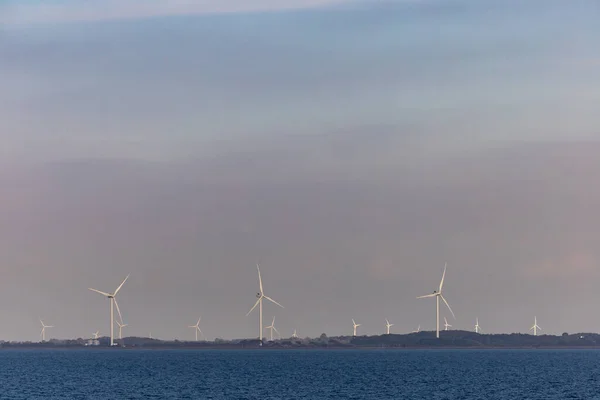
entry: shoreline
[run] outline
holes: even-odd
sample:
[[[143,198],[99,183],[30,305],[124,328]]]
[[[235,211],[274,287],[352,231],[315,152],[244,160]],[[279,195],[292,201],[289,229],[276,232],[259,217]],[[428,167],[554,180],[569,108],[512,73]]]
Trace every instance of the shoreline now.
[[[318,351],[370,351],[374,350],[383,351],[408,351],[431,350],[600,350],[600,345],[596,346],[469,346],[418,346],[396,347],[369,346],[351,347],[336,347],[332,346],[328,347],[277,347],[273,346],[255,347],[242,347],[232,346],[214,347],[208,346],[204,347],[186,346],[138,346],[124,347],[116,346],[112,347],[104,346],[89,346],[85,347],[69,346],[16,346],[0,347],[0,352],[6,351],[33,350],[47,350],[51,351],[56,350],[81,351],[141,351],[148,350],[152,351],[169,350],[178,350],[187,351],[191,350],[200,351],[213,351],[217,350],[230,351]]]

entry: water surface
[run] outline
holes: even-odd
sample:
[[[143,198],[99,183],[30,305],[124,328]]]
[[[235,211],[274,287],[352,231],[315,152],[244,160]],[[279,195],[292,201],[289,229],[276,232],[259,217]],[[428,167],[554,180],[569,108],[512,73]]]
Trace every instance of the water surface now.
[[[26,351],[0,351],[0,398],[5,399],[344,399],[540,399],[599,399],[600,351],[590,350],[335,350],[328,351],[308,350],[246,350],[242,351],[192,350],[143,350],[117,351],[103,350],[81,351],[44,350]]]

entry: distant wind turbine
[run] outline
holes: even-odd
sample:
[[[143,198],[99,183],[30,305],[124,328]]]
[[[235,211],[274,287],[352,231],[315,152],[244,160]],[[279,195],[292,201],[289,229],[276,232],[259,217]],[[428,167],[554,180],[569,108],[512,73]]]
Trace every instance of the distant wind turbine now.
[[[97,332],[93,333],[93,339],[96,339],[97,340],[99,336],[99,331],[95,331]]]
[[[127,324],[123,324],[118,321],[115,321],[117,324],[119,328],[119,339],[122,339],[122,329],[127,326],[129,325]]]
[[[294,331],[292,335],[292,338],[298,338],[298,336],[295,328]]]
[[[54,326],[49,325],[45,325],[43,321],[40,318],[40,322],[42,326],[42,327],[40,335],[42,338],[42,342],[44,342],[46,341],[45,336],[45,332],[46,328],[53,328]]]
[[[537,317],[534,317],[534,325],[529,329],[534,331],[534,336],[537,336],[537,329],[542,330],[537,324]]]
[[[411,332],[414,333],[419,333],[420,331],[420,326],[419,324],[417,330]]]
[[[274,324],[275,322],[275,317],[274,315],[271,325],[265,327],[264,329],[269,329],[270,331],[270,341],[273,341],[273,334],[274,330],[280,337],[280,334],[278,330],[276,329]]]
[[[391,324],[387,318],[386,320],[386,324],[387,332],[388,336],[390,333],[390,328],[395,324]]]
[[[121,322],[123,321],[121,313],[118,304],[116,300],[116,296],[119,291],[122,287],[128,278],[129,276],[128,274],[127,276],[114,292],[115,293],[108,293],[97,290],[98,289],[89,288],[89,290],[96,292],[110,299],[110,346],[114,345],[114,307],[115,305]]]
[[[477,333],[481,333],[481,329],[478,321],[478,318],[476,318],[475,332]]]
[[[203,334],[200,328],[199,329],[200,320],[201,322],[201,317],[200,317],[195,325],[189,326],[187,327],[190,328],[194,328],[195,332],[195,341],[198,341],[198,334],[199,332],[202,336]]]
[[[354,319],[352,319],[353,325],[353,336],[356,336],[357,334],[357,328],[362,325],[361,324],[357,324]]]
[[[453,326],[449,324],[445,316],[444,319],[444,323],[445,321],[444,325],[445,329],[443,330],[448,331],[448,328]]]
[[[452,314],[455,319],[455,316],[449,304],[442,294],[442,290],[444,282],[447,264],[445,264],[444,269],[443,275],[439,287],[439,289],[431,294],[417,297],[418,298],[425,298],[436,297],[436,337],[439,338],[440,326],[440,297],[448,308]]]
[[[263,337],[263,299],[266,299],[282,308],[284,308],[283,306],[271,298],[264,294],[263,285],[259,266],[257,263],[257,268],[259,280],[259,292],[255,295],[258,299],[254,305],[251,309],[246,315],[248,316],[258,305],[259,307],[259,339],[262,343]]]

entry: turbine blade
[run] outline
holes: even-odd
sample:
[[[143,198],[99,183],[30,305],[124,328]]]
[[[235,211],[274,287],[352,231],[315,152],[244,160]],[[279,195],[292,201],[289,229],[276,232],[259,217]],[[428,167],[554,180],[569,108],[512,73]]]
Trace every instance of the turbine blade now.
[[[116,299],[117,298],[113,298],[114,303],[116,307],[117,312],[118,312],[119,317],[122,323],[123,320],[122,315],[119,308],[118,303]]]
[[[283,306],[271,298],[267,296],[265,296],[263,297],[270,301],[279,306],[282,308],[284,308],[284,306]]]
[[[246,315],[247,316],[256,308],[261,300],[261,298],[259,298],[255,304],[251,309]]]
[[[427,298],[434,297],[438,294],[436,293],[432,293],[432,294],[420,296],[417,297],[417,299]]]
[[[90,290],[98,293],[107,297],[111,296],[110,295],[109,293],[104,292],[91,288],[87,288]]]
[[[279,335],[280,335],[279,331],[274,327],[273,326],[273,330]]]
[[[201,316],[198,320],[196,325],[199,326],[201,320]]]
[[[455,319],[456,319],[455,315],[446,299],[445,299],[443,295],[440,294],[440,296],[452,314],[454,318]]]
[[[113,296],[117,296],[116,295],[122,287],[129,277],[130,275],[128,274],[121,284],[119,286],[115,291]]]
[[[260,293],[263,294],[263,287],[261,275],[258,263],[257,265],[257,269],[259,278],[259,283]]]
[[[440,294],[442,291],[443,286],[446,272],[447,264],[446,262],[445,264],[443,274],[440,284],[439,289]]]

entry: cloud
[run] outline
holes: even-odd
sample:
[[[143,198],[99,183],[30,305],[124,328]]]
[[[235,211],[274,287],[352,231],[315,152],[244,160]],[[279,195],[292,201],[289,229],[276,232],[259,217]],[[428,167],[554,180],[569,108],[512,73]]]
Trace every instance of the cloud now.
[[[166,16],[250,12],[304,9],[329,6],[348,2],[348,0],[223,0],[200,0],[196,1],[184,0],[115,0],[48,2],[29,3],[9,0],[8,3],[0,5],[0,24],[22,24],[93,21],[124,19],[134,19]]]

